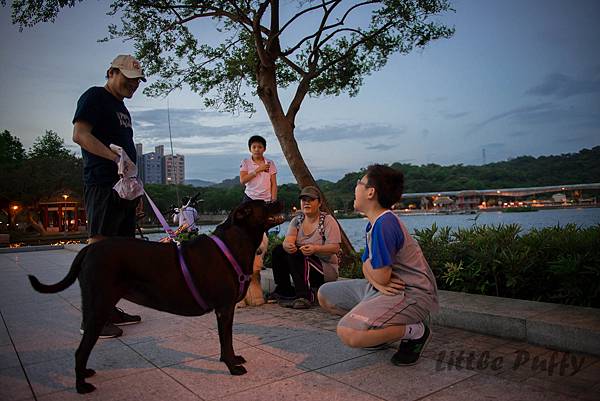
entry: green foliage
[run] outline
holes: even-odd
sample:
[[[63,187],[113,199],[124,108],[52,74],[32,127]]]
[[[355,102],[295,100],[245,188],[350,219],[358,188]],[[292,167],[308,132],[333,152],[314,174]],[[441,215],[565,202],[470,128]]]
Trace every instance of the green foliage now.
[[[401,170],[405,176],[405,193],[445,191],[472,189],[510,188],[519,187],[545,186],[567,184],[592,183],[597,182],[600,175],[600,145],[589,149],[584,149],[577,153],[538,157],[522,156],[511,160],[477,166],[465,166],[461,164],[446,166],[431,164],[420,166],[398,163],[393,163],[391,167]]]
[[[0,169],[13,169],[19,167],[22,161],[25,159],[26,155],[25,151],[18,137],[12,136],[8,130],[0,131]]]
[[[109,39],[118,38],[132,41],[136,47],[136,54],[149,74],[161,77],[144,91],[157,97],[186,85],[203,97],[206,106],[225,111],[254,111],[252,96],[274,96],[270,91],[298,84],[297,100],[301,101],[307,93],[312,96],[335,95],[346,92],[353,96],[357,94],[365,77],[382,68],[394,53],[406,54],[437,39],[451,37],[455,31],[439,22],[435,17],[452,10],[447,0],[386,0],[348,3],[344,2],[297,1],[284,3],[253,0],[242,2],[218,1],[172,1],[142,2],[134,0],[115,0],[110,4],[111,14],[120,15],[121,25],[109,25]],[[62,8],[74,6],[82,0],[44,0],[40,1],[16,1],[12,3],[12,21],[21,27],[34,25],[43,21],[54,21]],[[215,36],[203,34],[208,28],[219,32],[218,41],[213,40]]]
[[[33,145],[28,154],[28,158],[39,159],[43,158],[62,159],[74,157],[73,153],[66,149],[63,139],[54,131],[50,130],[47,130],[43,136],[36,138]]]
[[[447,227],[439,228],[435,225],[430,228],[415,231],[415,235],[438,281],[439,288],[480,294],[595,307],[600,307],[600,225],[587,228],[580,228],[572,225],[535,229],[521,236],[519,225],[480,226],[452,231]]]
[[[0,136],[0,144],[6,145],[6,150],[9,156],[7,160],[8,166],[2,169],[0,181],[0,193],[9,200],[15,200],[23,203],[32,206],[44,198],[58,197],[65,192],[82,196],[83,189],[82,184],[83,167],[82,160],[66,149],[63,139],[59,137],[57,133],[49,130],[43,135],[37,138],[29,152],[25,152],[17,138],[11,137],[9,131],[4,131]]]

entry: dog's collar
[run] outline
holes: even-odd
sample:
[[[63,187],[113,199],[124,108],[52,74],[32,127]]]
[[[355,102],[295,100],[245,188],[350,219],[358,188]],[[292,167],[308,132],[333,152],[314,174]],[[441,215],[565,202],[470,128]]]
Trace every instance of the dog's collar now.
[[[218,237],[214,235],[208,235],[217,245],[222,252],[226,257],[238,275],[239,283],[239,297],[242,298],[245,290],[245,285],[250,282],[251,274],[246,274],[242,271],[241,267],[232,254],[224,242]]]

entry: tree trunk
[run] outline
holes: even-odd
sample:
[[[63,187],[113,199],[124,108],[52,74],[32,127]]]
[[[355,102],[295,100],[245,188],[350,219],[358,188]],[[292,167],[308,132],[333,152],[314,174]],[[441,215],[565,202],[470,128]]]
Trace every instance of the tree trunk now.
[[[257,73],[259,85],[257,92],[264,105],[274,130],[276,136],[292,172],[299,186],[304,187],[310,185],[317,186],[317,185],[302,156],[299,150],[298,145],[294,137],[294,125],[286,118],[278,98],[274,70],[263,66],[259,66]],[[340,230],[342,242],[342,250],[345,256],[353,255],[354,249],[342,227],[338,223]],[[323,193],[322,206],[323,210],[335,217]]]

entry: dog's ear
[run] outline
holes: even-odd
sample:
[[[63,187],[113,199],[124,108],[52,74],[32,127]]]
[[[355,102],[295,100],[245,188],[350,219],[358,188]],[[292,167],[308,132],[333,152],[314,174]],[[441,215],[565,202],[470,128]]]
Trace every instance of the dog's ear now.
[[[252,208],[247,205],[241,205],[234,213],[234,221],[241,221],[245,220],[248,216],[252,215]]]

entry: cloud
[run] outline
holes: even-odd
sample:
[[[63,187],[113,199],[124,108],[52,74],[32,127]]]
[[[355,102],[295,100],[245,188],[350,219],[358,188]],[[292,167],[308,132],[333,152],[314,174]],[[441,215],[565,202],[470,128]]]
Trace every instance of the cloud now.
[[[350,125],[341,124],[337,125],[331,125],[318,127],[296,128],[295,135],[298,140],[314,142],[319,142],[358,139],[368,138],[370,139],[377,138],[394,137],[404,134],[404,129],[382,124],[354,124]]]
[[[519,131],[516,131],[506,134],[510,137],[517,138],[521,138],[529,135],[530,134],[529,132]]]
[[[482,148],[487,149],[498,149],[505,148],[507,145],[503,143],[489,143],[481,146]]]
[[[368,150],[383,151],[388,150],[393,147],[397,146],[398,145],[382,144],[376,144],[378,145],[374,145],[366,146],[367,151]]]
[[[552,97],[562,99],[579,95],[600,92],[600,67],[596,67],[594,72],[585,77],[579,79],[571,77],[565,74],[559,73],[553,73],[546,76],[541,83],[532,87],[525,92],[525,94],[546,97]]]
[[[469,114],[469,112],[457,112],[455,113],[445,113],[444,116],[445,117],[448,119],[457,119],[465,116]]]
[[[235,117],[225,113],[209,112],[193,109],[171,109],[168,114],[167,109],[148,109],[150,110],[131,111],[136,138],[152,139],[169,137],[169,118],[171,127],[171,134],[173,138],[197,137],[208,139],[221,139],[226,136],[239,137],[246,137],[259,133],[265,136],[265,131],[272,132],[271,123],[258,121],[251,121],[245,117]]]

